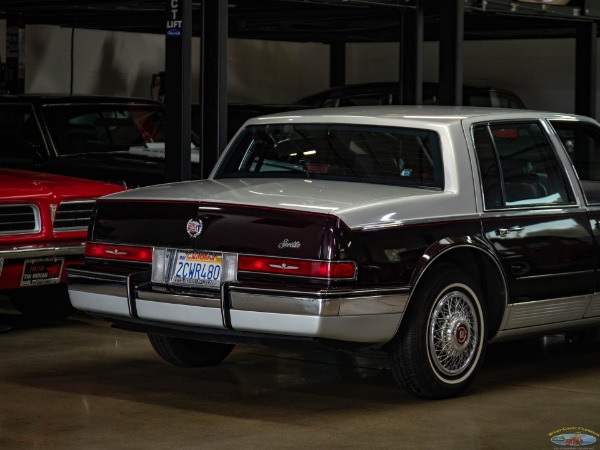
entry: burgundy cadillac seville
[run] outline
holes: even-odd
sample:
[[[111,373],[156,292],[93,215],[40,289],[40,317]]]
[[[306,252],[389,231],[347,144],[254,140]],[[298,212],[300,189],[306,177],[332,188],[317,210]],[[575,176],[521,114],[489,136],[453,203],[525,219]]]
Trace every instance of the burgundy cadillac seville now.
[[[0,168],[0,294],[7,295],[15,306],[24,314],[41,319],[60,319],[74,311],[69,301],[66,285],[66,268],[73,263],[82,263],[86,233],[96,198],[123,190],[121,186],[76,178],[14,169]]]
[[[238,343],[305,341],[346,348],[373,347],[387,352],[396,381],[413,395],[429,398],[458,396],[473,382],[484,358],[488,342],[600,325],[600,284],[598,275],[600,200],[600,124],[581,116],[502,109],[437,107],[382,106],[314,110],[261,117],[248,121],[233,139],[209,179],[142,188],[105,197],[97,202],[88,235],[84,264],[70,266],[68,279],[72,304],[125,329],[148,333],[152,346],[163,359],[180,366],[202,366],[220,363]]]

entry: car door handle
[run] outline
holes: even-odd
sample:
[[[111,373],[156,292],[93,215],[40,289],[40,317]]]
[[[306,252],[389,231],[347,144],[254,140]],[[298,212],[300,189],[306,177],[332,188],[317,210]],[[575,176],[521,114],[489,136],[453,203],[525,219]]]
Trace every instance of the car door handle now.
[[[510,234],[515,233],[519,233],[524,230],[524,228],[519,226],[514,226],[516,227],[506,228],[501,228],[496,230],[495,232],[497,236],[501,237],[505,237]]]

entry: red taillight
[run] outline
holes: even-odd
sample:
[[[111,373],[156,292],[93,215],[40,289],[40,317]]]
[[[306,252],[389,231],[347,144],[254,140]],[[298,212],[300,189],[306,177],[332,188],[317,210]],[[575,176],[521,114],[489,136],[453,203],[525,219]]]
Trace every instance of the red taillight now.
[[[141,247],[118,245],[101,244],[87,243],[85,249],[85,256],[87,257],[119,260],[141,262],[152,262],[152,248],[146,247]]]
[[[321,261],[303,260],[245,255],[240,255],[238,259],[238,270],[240,271],[288,275],[332,279],[351,279],[355,277],[356,266],[354,262],[337,262]]]

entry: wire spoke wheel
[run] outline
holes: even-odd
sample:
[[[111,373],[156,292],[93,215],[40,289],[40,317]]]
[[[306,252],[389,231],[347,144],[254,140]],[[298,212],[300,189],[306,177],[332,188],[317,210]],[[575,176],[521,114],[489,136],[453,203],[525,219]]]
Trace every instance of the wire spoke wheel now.
[[[398,383],[413,396],[435,399],[453,397],[461,394],[470,386],[482,364],[487,345],[486,322],[486,308],[482,291],[478,284],[470,274],[451,264],[440,264],[425,277],[411,298],[397,334],[387,347],[393,375]]]
[[[436,368],[442,373],[449,376],[457,376],[468,367],[477,351],[477,344],[479,340],[479,333],[475,308],[472,302],[464,292],[456,290],[447,293],[438,301],[430,317],[428,340],[429,355]]]

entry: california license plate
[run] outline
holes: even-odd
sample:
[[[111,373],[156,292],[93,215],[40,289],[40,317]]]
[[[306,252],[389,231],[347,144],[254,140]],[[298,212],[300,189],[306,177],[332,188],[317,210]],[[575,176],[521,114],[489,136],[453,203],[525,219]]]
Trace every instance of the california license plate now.
[[[202,286],[211,287],[219,287],[221,278],[223,253],[197,251],[199,252],[177,251],[169,282],[172,284]]]
[[[45,258],[27,259],[24,262],[20,286],[30,286],[50,284],[56,284],[60,282],[64,262],[64,258],[50,257]]]

